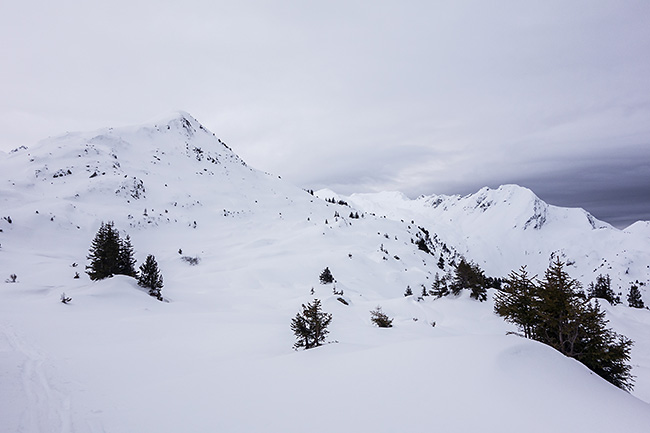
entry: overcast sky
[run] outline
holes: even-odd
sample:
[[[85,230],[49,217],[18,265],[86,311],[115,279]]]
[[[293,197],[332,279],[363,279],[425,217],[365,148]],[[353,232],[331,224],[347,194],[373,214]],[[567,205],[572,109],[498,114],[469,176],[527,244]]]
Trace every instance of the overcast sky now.
[[[650,0],[441,1],[325,1],[115,0],[108,2],[23,0],[0,3],[0,149],[6,151],[62,132],[149,122],[176,110],[188,111],[254,167],[277,174],[306,189],[328,187],[342,193],[400,190],[413,198],[421,194],[467,194],[483,187],[515,182],[528,187],[550,204],[581,207],[620,228],[638,219],[650,220]]]

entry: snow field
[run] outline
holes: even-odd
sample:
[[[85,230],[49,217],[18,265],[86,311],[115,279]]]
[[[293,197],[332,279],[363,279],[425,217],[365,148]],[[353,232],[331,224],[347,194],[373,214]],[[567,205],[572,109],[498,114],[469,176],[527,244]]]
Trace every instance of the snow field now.
[[[613,387],[576,362],[536,342],[505,334],[514,329],[492,313],[492,302],[479,303],[467,297],[416,300],[423,283],[430,287],[437,261],[410,243],[419,229],[409,219],[364,217],[349,220],[350,207],[328,204],[275,177],[252,170],[184,113],[152,127],[138,127],[57,138],[26,154],[10,154],[11,164],[1,160],[0,215],[11,215],[12,223],[0,219],[0,378],[2,385],[0,432],[214,432],[307,432],[485,431],[490,432],[609,431],[646,432],[650,419],[650,389],[649,313],[619,306],[606,308],[613,327],[638,342],[633,351],[634,372],[638,377],[634,396]],[[149,253],[155,255],[166,283],[161,292],[168,302],[158,302],[124,275],[92,283],[84,272],[88,247],[101,222],[110,220],[132,239],[138,266]],[[323,301],[323,310],[333,314],[329,344],[309,351],[294,351],[290,320],[315,296]],[[371,324],[369,311],[379,306],[393,319],[393,329],[379,329]],[[138,199],[119,187],[134,177],[143,180],[144,190]],[[327,265],[337,280],[335,284],[321,285],[317,277]],[[87,163],[108,173],[90,178]],[[61,167],[71,167],[71,176],[51,177]],[[74,300],[66,306],[58,301],[63,291]],[[50,177],[34,177],[33,163]],[[3,283],[10,273],[18,274],[18,283]],[[181,257],[198,257],[195,267]],[[338,302],[334,287],[350,305]],[[407,284],[416,295],[403,297]]]

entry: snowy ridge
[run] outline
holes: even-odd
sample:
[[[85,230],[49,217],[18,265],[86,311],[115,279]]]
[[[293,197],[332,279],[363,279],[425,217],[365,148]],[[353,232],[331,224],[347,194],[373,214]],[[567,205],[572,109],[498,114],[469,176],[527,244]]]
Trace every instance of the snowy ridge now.
[[[618,239],[618,232],[577,210],[564,210],[547,205],[527,190],[509,186],[464,197],[431,196],[411,201],[398,192],[345,197],[321,190],[315,196],[276,177],[247,166],[232,150],[187,113],[181,112],[149,125],[67,134],[0,157],[0,381],[10,397],[0,408],[0,431],[36,432],[237,431],[327,432],[536,431],[645,432],[650,418],[650,318],[649,311],[605,306],[614,327],[638,342],[632,354],[637,385],[632,395],[613,387],[576,362],[541,344],[506,333],[515,329],[493,314],[492,298],[482,304],[467,297],[417,300],[419,294],[462,253],[475,260],[494,254],[498,266],[511,266],[521,251],[507,252],[521,242],[540,241],[547,249],[557,227],[580,228],[574,236],[585,237],[583,229]],[[92,283],[84,272],[88,247],[101,222],[110,220],[132,239],[139,265],[148,254],[155,254],[164,278],[163,303],[149,296],[130,277],[118,276]],[[294,353],[289,323],[302,304],[320,298],[324,309],[333,314],[329,344],[316,349]],[[371,324],[369,311],[380,305],[394,320],[394,329],[378,329]],[[320,285],[318,275],[327,265],[337,282]],[[632,270],[643,256],[623,256]],[[426,240],[431,253],[419,250],[415,241]],[[58,301],[62,292],[73,299],[68,306]],[[315,396],[306,395],[306,382],[319,391]],[[624,239],[606,249],[629,248]],[[349,205],[328,203],[318,197],[346,201]],[[2,283],[11,274],[17,274],[17,283]],[[416,295],[403,297],[407,285]],[[629,228],[636,233],[646,230],[641,225]],[[184,258],[197,258],[196,266]]]
[[[363,210],[398,220],[412,220],[438,234],[443,241],[454,246],[465,256],[475,261],[492,276],[505,276],[512,270],[526,264],[531,272],[541,275],[548,265],[550,257],[560,257],[570,265],[572,276],[582,281],[585,285],[595,280],[598,274],[610,274],[614,283],[625,291],[634,280],[646,282],[650,280],[650,269],[646,266],[650,261],[650,249],[647,243],[641,241],[640,234],[648,232],[646,223],[640,222],[625,230],[619,230],[606,223],[599,221],[583,209],[552,206],[542,201],[529,189],[515,185],[505,185],[496,189],[484,188],[477,192],[463,197],[442,195],[424,196],[411,200],[400,194],[389,193],[369,194],[354,194],[347,198],[351,205]]]

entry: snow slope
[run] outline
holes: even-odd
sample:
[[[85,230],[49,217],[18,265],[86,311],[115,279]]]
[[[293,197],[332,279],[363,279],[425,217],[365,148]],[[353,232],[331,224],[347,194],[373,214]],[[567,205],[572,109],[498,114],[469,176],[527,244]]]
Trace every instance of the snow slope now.
[[[506,431],[646,431],[650,418],[650,401],[650,357],[643,341],[637,341],[633,362],[638,384],[633,395],[611,386],[577,363],[540,344],[505,333],[513,329],[492,313],[491,301],[479,303],[466,297],[422,300],[402,296],[407,285],[417,294],[438,270],[436,257],[418,250],[413,241],[424,233],[415,224],[361,213],[359,220],[348,217],[351,207],[327,203],[276,177],[251,168],[187,113],[178,113],[152,125],[68,134],[0,158],[0,277],[17,274],[17,283],[0,283],[0,336],[0,432],[277,431],[285,432]],[[149,254],[155,254],[164,277],[163,303],[147,295],[131,278],[120,276],[92,283],[83,272],[89,245],[101,222],[110,220],[132,239],[139,264]],[[328,345],[308,351],[293,352],[290,319],[315,296],[334,317]],[[608,311],[617,329],[628,328],[630,337],[648,335],[648,312],[618,306]],[[371,325],[369,311],[379,305],[395,320],[392,329],[379,329]],[[334,285],[319,285],[318,274],[328,265],[337,281]],[[450,244],[442,257],[449,262],[463,245]],[[62,291],[73,299],[69,306],[58,302]],[[182,257],[198,258],[195,267]]]

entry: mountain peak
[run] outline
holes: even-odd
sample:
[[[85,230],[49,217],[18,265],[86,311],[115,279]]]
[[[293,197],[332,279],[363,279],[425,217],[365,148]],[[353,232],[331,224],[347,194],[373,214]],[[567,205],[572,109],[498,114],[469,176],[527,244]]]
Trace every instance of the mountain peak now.
[[[159,125],[163,127],[162,129],[172,130],[185,131],[183,132],[189,136],[193,136],[198,130],[203,130],[207,131],[199,121],[187,112],[183,111],[176,111],[162,118],[157,122],[155,122],[154,127],[159,128]]]

